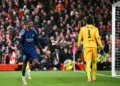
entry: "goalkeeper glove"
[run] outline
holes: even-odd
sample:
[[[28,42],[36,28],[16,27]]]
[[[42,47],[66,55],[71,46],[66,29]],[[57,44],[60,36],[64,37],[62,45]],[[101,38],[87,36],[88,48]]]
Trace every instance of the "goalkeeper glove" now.
[[[78,48],[78,52],[79,54],[82,53],[83,47],[84,46],[80,46],[80,48]]]
[[[103,55],[104,55],[104,51],[103,48],[100,48],[100,54]]]

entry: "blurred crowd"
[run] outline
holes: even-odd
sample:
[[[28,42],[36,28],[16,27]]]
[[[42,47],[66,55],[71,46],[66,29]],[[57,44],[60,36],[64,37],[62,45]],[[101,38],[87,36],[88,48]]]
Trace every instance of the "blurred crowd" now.
[[[21,53],[20,47],[17,38],[19,35],[20,31],[26,27],[26,22],[30,20],[32,20],[34,24],[34,28],[37,30],[38,34],[39,41],[42,46],[43,50],[44,53],[40,53],[40,61],[46,68],[52,65],[58,68],[60,63],[65,63],[63,62],[67,59],[73,59],[73,49],[76,45],[78,34],[80,30],[80,28],[86,24],[86,19],[88,15],[93,15],[94,17],[94,25],[99,29],[103,44],[104,48],[104,60],[99,59],[98,62],[101,64],[105,62],[110,62],[111,56],[111,31],[112,29],[111,24],[112,4],[116,2],[117,1],[111,0],[0,0],[0,63],[3,64],[16,64],[20,61]],[[80,58],[79,59],[79,54],[75,54],[76,60],[76,62],[80,63],[82,62]],[[99,53],[98,51],[99,55],[101,55],[100,51]]]

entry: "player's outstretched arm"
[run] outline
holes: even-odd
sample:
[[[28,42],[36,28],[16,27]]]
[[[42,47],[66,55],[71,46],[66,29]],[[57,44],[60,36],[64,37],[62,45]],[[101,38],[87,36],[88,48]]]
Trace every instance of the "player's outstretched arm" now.
[[[19,41],[19,45],[21,49],[24,54],[27,54],[27,51],[25,51],[23,46],[23,42],[25,38],[25,35],[26,29],[23,29],[20,33],[19,37],[16,39]]]

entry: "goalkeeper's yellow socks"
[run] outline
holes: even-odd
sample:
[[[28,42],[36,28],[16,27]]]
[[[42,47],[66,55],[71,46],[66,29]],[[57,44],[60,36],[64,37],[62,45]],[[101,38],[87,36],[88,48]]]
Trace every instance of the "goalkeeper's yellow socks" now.
[[[90,67],[91,61],[87,61],[86,64],[86,69],[88,81],[89,83],[91,81],[91,77],[90,72],[91,68]]]
[[[93,77],[93,81],[97,80],[96,79],[96,75],[97,65],[96,67],[97,63],[96,65],[97,62],[96,61],[92,61],[92,67]]]

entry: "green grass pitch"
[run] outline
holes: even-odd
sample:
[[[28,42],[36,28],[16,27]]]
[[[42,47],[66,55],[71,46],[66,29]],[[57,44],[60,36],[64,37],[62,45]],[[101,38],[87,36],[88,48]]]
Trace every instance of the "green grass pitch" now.
[[[89,83],[87,82],[86,75],[83,71],[78,72],[68,71],[34,71],[30,74],[32,74],[32,80],[28,80],[26,76],[27,82],[27,86],[120,86],[120,78],[116,78],[110,77],[110,72],[102,71],[96,72],[99,73],[106,74],[106,76],[103,76],[97,75],[97,81],[93,82],[93,81]],[[0,86],[24,86],[21,80],[21,71],[0,71]]]

